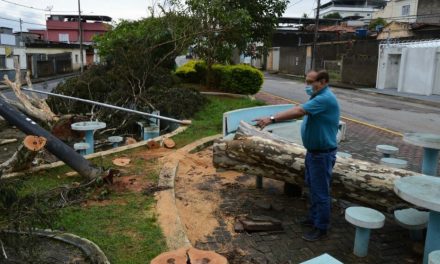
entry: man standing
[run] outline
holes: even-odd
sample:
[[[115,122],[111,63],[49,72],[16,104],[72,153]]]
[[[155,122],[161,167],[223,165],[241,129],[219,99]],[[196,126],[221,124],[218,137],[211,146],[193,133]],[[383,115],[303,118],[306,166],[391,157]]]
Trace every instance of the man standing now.
[[[254,120],[258,126],[262,128],[272,123],[297,118],[304,117],[301,129],[301,133],[303,144],[307,151],[305,161],[305,181],[309,188],[310,192],[310,206],[308,218],[300,223],[303,225],[314,227],[311,231],[303,234],[302,239],[309,241],[315,241],[321,239],[326,236],[329,225],[331,212],[331,205],[330,188],[332,176],[332,172],[336,159],[337,141],[336,137],[338,130],[340,112],[338,103],[336,97],[328,87],[329,79],[329,74],[325,71],[310,71],[306,77],[306,85],[305,92],[311,96],[309,101],[303,104],[269,117],[258,118]]]

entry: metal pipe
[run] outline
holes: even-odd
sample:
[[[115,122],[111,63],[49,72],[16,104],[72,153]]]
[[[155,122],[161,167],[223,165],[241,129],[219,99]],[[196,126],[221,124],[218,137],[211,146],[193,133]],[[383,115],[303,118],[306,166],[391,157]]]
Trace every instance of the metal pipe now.
[[[1,98],[0,99],[0,115],[11,124],[15,126],[28,135],[34,135],[43,137],[47,139],[47,142],[45,148],[81,175],[85,177],[94,178],[102,175],[102,169],[93,165],[70,147],[37,124],[25,115],[12,107]]]
[[[101,106],[109,108],[123,111],[137,114],[156,118],[173,122],[185,125],[189,125],[191,124],[191,120],[179,120],[162,116],[147,113],[135,110],[125,108],[108,104],[94,101],[86,99],[79,98],[63,95],[42,91],[26,88],[20,88],[25,91],[26,91],[39,93],[54,96],[78,101],[82,102]]]

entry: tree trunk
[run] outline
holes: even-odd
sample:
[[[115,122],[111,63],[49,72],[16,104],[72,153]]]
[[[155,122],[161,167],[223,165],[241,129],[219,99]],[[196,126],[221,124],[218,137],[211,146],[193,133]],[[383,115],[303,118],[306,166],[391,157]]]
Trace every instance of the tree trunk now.
[[[46,143],[46,139],[42,137],[34,136],[27,136],[12,157],[0,165],[0,171],[4,173],[9,173],[27,169],[32,166],[32,162],[40,150],[44,147]]]
[[[213,144],[213,162],[215,167],[235,170],[245,172],[252,175],[270,178],[294,184],[304,185],[304,163],[306,151],[302,146],[286,141],[269,133],[259,131],[246,123],[241,122],[233,141],[219,141]],[[393,192],[394,180],[401,177],[420,174],[413,172],[389,167],[355,159],[338,157],[333,172],[332,192],[335,197],[341,197],[367,204],[377,209],[392,208],[403,201]]]

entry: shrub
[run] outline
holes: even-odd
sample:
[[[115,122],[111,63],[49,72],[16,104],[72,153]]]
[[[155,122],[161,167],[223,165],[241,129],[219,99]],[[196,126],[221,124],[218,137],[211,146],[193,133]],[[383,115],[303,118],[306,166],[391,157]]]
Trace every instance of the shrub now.
[[[205,81],[206,71],[206,63],[202,61],[196,60],[190,60],[190,61],[179,67],[175,72],[178,77],[182,79],[182,81],[192,83],[202,83]]]
[[[263,74],[259,70],[247,65],[229,65],[225,66],[221,65],[213,65],[214,78],[216,87],[226,92],[241,94],[255,94],[260,90],[263,83]]]

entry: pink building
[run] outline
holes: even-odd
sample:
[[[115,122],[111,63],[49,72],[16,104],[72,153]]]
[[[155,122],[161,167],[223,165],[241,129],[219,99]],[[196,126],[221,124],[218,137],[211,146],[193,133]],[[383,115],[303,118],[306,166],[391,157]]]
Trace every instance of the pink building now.
[[[42,40],[54,42],[60,42],[74,44],[80,44],[79,25],[79,15],[50,15],[46,21],[46,30],[29,30],[29,32],[40,35]],[[93,44],[93,37],[96,35],[100,35],[108,31],[111,26],[107,23],[113,20],[107,16],[99,16],[85,15],[81,17],[81,24],[82,28],[83,44],[88,45]],[[85,47],[87,56],[86,62],[89,64],[93,62],[93,57],[94,53],[92,49]]]

